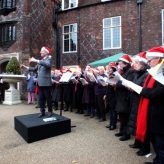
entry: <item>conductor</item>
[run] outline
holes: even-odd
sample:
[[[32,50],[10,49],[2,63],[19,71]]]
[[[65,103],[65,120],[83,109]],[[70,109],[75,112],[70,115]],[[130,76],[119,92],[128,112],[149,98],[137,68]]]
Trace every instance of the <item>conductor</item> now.
[[[33,62],[38,64],[34,67],[28,67],[24,65],[21,66],[31,71],[37,71],[38,73],[38,78],[39,96],[39,100],[40,112],[41,112],[38,117],[42,117],[45,116],[45,106],[47,101],[48,111],[48,117],[52,116],[52,110],[51,93],[51,88],[52,84],[51,77],[51,72],[52,60],[50,54],[50,48],[43,46],[45,47],[42,47],[40,52],[42,60],[34,59],[36,58],[32,57],[29,59],[29,63]]]

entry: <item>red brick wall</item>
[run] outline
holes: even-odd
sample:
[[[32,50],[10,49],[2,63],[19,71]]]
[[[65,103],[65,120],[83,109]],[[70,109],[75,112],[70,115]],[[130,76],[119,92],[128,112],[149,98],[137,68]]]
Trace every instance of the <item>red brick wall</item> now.
[[[20,56],[21,60],[25,60],[29,58],[30,55],[34,55],[34,56],[38,54],[40,49],[43,45],[46,45],[54,49],[55,42],[54,39],[54,31],[52,27],[53,12],[54,4],[51,0],[33,0],[27,1],[17,0],[16,11],[10,13],[6,16],[0,16],[0,21],[15,19],[18,21],[16,25],[17,29],[17,33],[16,35],[17,39],[16,41],[11,47],[3,49],[0,46],[0,54],[12,53],[13,52],[18,52],[23,55]]]
[[[139,48],[138,41],[138,7],[136,1],[132,0],[124,1],[126,0],[115,0],[117,1],[103,3],[83,8],[76,8],[72,10],[64,11],[60,13],[60,18],[61,26],[66,24],[77,23],[80,25],[80,62],[82,66],[85,66],[86,64],[98,59],[104,58],[119,52],[124,52],[130,54],[134,54],[138,53]],[[142,45],[144,51],[152,47],[157,45],[161,45],[161,10],[164,6],[163,0],[145,0],[141,7],[142,13],[142,32],[143,43]],[[122,20],[122,49],[114,50],[107,50],[103,51],[102,22],[104,18],[114,17],[112,16],[121,16]],[[61,65],[70,65],[78,63],[78,57],[79,53],[64,54],[63,55],[61,51]],[[79,0],[79,5],[84,6],[88,1]],[[92,0],[92,4],[98,2],[98,0]]]

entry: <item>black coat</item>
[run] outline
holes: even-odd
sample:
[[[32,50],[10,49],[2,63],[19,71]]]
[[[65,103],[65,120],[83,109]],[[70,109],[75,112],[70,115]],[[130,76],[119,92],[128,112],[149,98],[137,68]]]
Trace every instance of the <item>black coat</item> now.
[[[135,92],[132,91],[130,94],[130,113],[128,125],[128,129],[130,134],[135,135],[136,133],[136,123],[137,119],[138,109],[140,98],[141,96]],[[134,73],[134,77],[133,82],[138,85],[141,86],[143,86],[145,79],[147,76],[147,71],[145,70],[141,70],[143,71],[139,71]]]
[[[87,82],[90,84],[84,86],[84,90],[82,100],[83,104],[88,104],[92,106],[94,106],[95,100],[94,87],[95,83],[91,82]]]
[[[164,85],[163,85],[156,81],[153,88],[143,88],[141,95],[149,99],[150,101],[148,111],[148,117],[147,122],[148,128],[146,129],[150,132],[158,134],[164,134]]]
[[[116,103],[116,99],[115,88],[113,86],[109,85],[108,86],[106,92],[105,96],[106,94],[106,108],[107,112],[109,110],[114,110],[115,108]]]
[[[117,81],[116,88],[116,106],[115,110],[119,113],[130,113],[130,91],[126,87],[122,85],[121,81],[119,81],[118,83]],[[123,77],[128,80],[132,81],[133,79],[133,71],[129,68],[131,67],[128,67],[124,68],[122,76]]]

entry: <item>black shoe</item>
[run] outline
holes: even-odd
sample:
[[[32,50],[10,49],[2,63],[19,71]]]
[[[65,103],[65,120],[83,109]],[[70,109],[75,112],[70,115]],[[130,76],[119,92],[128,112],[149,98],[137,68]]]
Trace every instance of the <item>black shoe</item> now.
[[[144,156],[150,153],[150,151],[146,151],[140,150],[135,153],[139,156]]]
[[[38,118],[40,118],[46,115],[44,114],[46,113],[40,113],[38,116]]]
[[[126,135],[119,138],[120,141],[125,141],[130,139],[130,136],[128,135]]]
[[[68,109],[64,109],[64,111],[68,111]]]
[[[111,127],[111,125],[107,125],[104,127],[109,128]]]
[[[100,119],[99,122],[103,122],[107,120],[105,119]]]
[[[130,144],[129,147],[131,148],[138,149],[136,148],[141,148],[141,146],[134,143],[135,144]]]
[[[94,115],[91,115],[90,118],[94,118]]]
[[[144,164],[154,164],[156,163],[150,162],[144,162]]]
[[[116,133],[115,136],[118,137],[123,136],[123,134],[119,132],[120,133]]]
[[[109,127],[109,130],[113,130],[116,129],[116,126],[112,125]]]
[[[54,114],[52,112],[48,112],[47,116],[50,117]]]
[[[90,116],[90,114],[86,114],[83,116]]]

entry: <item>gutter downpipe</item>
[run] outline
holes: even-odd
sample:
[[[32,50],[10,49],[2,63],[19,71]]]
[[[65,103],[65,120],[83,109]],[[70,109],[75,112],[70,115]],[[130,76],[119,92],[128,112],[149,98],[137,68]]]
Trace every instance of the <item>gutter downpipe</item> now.
[[[142,52],[142,26],[141,28],[142,25],[142,21],[141,23],[142,19],[141,10],[141,6],[143,2],[143,0],[137,0],[138,10],[138,51],[141,52]]]

